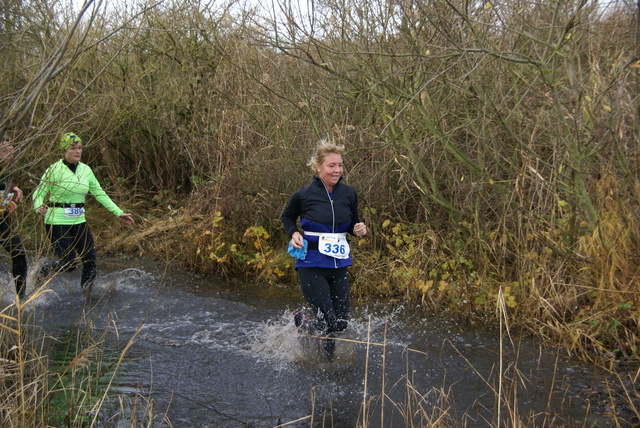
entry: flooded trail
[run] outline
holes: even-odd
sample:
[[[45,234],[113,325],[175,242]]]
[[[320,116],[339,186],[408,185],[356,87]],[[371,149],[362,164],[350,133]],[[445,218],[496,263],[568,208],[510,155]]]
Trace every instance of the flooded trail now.
[[[438,412],[463,420],[469,427],[495,425],[498,402],[503,406],[502,413],[537,414],[536,420],[564,421],[561,425],[585,418],[584,403],[567,393],[565,386],[576,369],[566,358],[525,339],[501,337],[498,331],[481,326],[461,324],[445,317],[425,316],[423,310],[379,301],[354,301],[350,327],[337,344],[336,359],[330,363],[319,350],[319,340],[301,336],[293,324],[293,312],[305,305],[298,289],[227,282],[195,275],[143,259],[100,259],[98,276],[91,304],[86,304],[79,289],[79,273],[64,274],[51,280],[50,291],[29,304],[29,311],[47,333],[55,337],[63,335],[79,323],[90,324],[95,331],[108,328],[118,351],[135,336],[111,391],[127,395],[137,393],[153,399],[155,412],[165,414],[173,427],[271,427],[286,423],[295,427],[404,426],[408,419],[417,427]],[[13,298],[10,284],[4,290],[5,303]],[[3,272],[3,284],[8,284],[9,275]]]

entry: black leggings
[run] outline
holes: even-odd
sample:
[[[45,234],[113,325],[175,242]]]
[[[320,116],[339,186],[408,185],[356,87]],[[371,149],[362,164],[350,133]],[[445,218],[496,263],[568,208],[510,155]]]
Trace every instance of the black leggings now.
[[[325,325],[320,328],[326,329],[328,333],[343,331],[347,326],[347,320],[349,319],[350,307],[350,289],[347,268],[299,268],[297,269],[303,295],[316,313],[319,311],[323,316]]]
[[[10,220],[8,212],[0,217],[0,243],[9,254],[12,262],[12,273],[15,282],[16,292],[19,296],[23,296],[25,292],[25,282],[27,274],[27,258],[19,234],[16,233]]]
[[[96,276],[96,255],[93,237],[87,223],[85,222],[75,225],[52,225],[46,224],[46,230],[53,245],[55,254],[61,259],[55,268],[56,271],[70,272],[75,270],[76,266],[74,262],[77,255],[81,258],[83,265],[81,280],[81,286],[83,289],[87,286],[92,284]]]

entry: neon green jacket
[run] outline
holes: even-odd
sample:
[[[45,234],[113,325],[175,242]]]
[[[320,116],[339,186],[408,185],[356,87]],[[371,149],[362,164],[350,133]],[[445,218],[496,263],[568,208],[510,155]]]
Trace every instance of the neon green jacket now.
[[[123,212],[111,199],[101,187],[90,167],[82,162],[78,162],[75,174],[64,163],[62,158],[49,167],[42,176],[40,184],[35,191],[33,195],[34,209],[37,210],[45,201],[46,196],[49,195],[48,202],[49,208],[45,216],[45,224],[60,225],[71,225],[86,222],[84,213],[76,217],[65,217],[64,213],[65,209],[61,207],[52,207],[50,203],[84,203],[87,193],[91,193],[102,205],[115,215],[119,217]]]

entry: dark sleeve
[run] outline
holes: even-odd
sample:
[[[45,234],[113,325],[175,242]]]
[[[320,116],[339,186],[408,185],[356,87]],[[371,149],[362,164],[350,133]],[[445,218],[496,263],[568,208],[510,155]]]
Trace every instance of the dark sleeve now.
[[[0,177],[0,191],[3,191],[8,188],[6,187],[11,185],[9,176],[5,174],[1,174]]]
[[[284,210],[281,215],[281,220],[286,232],[290,237],[294,232],[298,231],[297,220],[300,214],[302,205],[302,201],[300,191],[294,193],[289,202]]]

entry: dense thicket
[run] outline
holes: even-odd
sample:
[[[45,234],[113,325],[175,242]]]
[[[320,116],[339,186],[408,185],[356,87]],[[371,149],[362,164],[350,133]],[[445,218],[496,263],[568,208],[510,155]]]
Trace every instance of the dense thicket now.
[[[638,66],[635,6],[628,2],[611,2],[606,6],[588,0],[518,1],[314,1],[300,5],[283,0],[268,11],[235,4],[182,0],[126,7],[90,3],[80,20],[57,4],[17,1],[3,1],[0,28],[2,130],[14,136],[21,151],[20,172],[34,186],[40,173],[55,155],[55,138],[70,129],[85,138],[86,157],[106,183],[142,220],[136,231],[121,231],[111,247],[170,257],[200,270],[230,275],[245,274],[263,281],[285,283],[293,280],[278,217],[290,194],[311,178],[305,163],[316,140],[328,136],[346,143],[347,181],[360,191],[362,216],[373,232],[358,243],[354,279],[357,293],[393,295],[402,294],[437,308],[446,307],[467,315],[492,314],[498,303],[508,306],[514,320],[542,336],[566,340],[569,346],[635,356],[640,315],[638,283]]]

